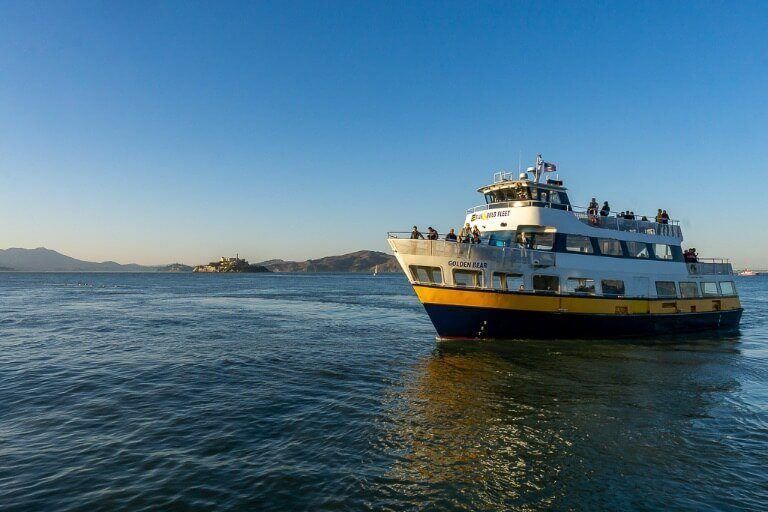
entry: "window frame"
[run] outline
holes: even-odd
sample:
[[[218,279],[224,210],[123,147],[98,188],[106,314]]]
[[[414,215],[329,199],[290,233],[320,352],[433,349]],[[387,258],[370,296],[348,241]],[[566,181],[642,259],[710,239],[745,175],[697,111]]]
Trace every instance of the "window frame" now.
[[[586,277],[568,277],[565,281],[565,293],[576,295],[585,296],[592,296],[596,295],[596,288],[595,279]],[[578,288],[582,287],[581,283],[576,287],[572,290],[569,284],[573,281],[581,282],[579,281],[591,282],[591,291],[577,291]],[[584,286],[584,288],[589,288],[589,286]]]
[[[718,284],[720,288],[720,292],[721,296],[736,296],[738,295],[734,281],[719,281]],[[722,285],[725,284],[729,284],[731,287],[731,293],[725,293],[722,289]]]
[[[627,257],[633,259],[638,259],[647,260],[651,259],[651,251],[646,242],[635,241],[629,240],[630,241],[625,241],[627,254]],[[635,255],[633,250],[630,248],[630,244],[638,244],[642,246],[645,251],[646,255],[643,257]]]
[[[678,287],[675,281],[655,281],[655,286],[656,294],[657,298],[670,299],[679,297]],[[675,290],[674,295],[662,294],[659,293],[659,284],[671,284]]]
[[[560,285],[559,276],[555,275],[547,274],[534,274],[532,277],[532,290],[537,293],[558,293],[560,290]],[[554,279],[555,285],[555,290],[539,289],[536,287],[537,278]]]
[[[602,256],[617,258],[622,258],[626,256],[624,252],[624,247],[621,240],[612,238],[604,237],[597,237],[597,245],[599,249],[601,257]],[[603,250],[603,246],[602,241],[613,242],[617,244],[619,249],[619,254],[611,254],[607,253]]]
[[[626,296],[626,283],[621,279],[601,279],[600,283],[601,289],[601,295],[611,297],[619,297]],[[606,292],[606,283],[612,283],[621,283],[621,293],[616,293]],[[609,285],[610,287],[614,285]]]
[[[459,268],[454,268],[452,274],[453,282],[454,286],[464,288],[483,288],[483,272],[480,270],[467,269]],[[456,280],[457,274],[464,275],[470,275],[474,276],[474,285],[470,285],[458,284]]]
[[[720,288],[717,281],[702,281],[700,284],[701,289],[702,297],[717,297],[721,296]],[[706,290],[706,285],[714,285],[715,293],[708,293]]]
[[[563,251],[567,253],[573,254],[590,255],[595,255],[595,249],[591,237],[585,235],[573,234],[565,233],[563,244]],[[589,249],[588,252],[569,250],[568,245],[569,237],[574,237],[584,239],[586,240],[586,244]]]
[[[491,285],[494,290],[505,291],[520,291],[520,286],[514,289],[510,288],[509,283],[509,278],[511,277],[519,281],[520,285],[522,285],[524,291],[524,275],[520,273],[506,272],[493,272],[491,278]],[[496,280],[497,276],[499,279],[499,287],[496,286]]]
[[[679,294],[681,298],[686,299],[696,299],[701,298],[701,292],[697,282],[691,281],[682,281],[678,283]],[[684,284],[688,287],[692,287],[693,290],[695,290],[695,295],[690,295],[684,292]]]
[[[411,276],[415,282],[419,283],[439,285],[443,285],[444,281],[442,273],[442,268],[438,266],[424,265],[409,265],[409,269],[411,273]],[[419,269],[423,270],[427,272],[428,280],[423,282],[419,277],[417,272]],[[434,279],[434,271],[437,271],[439,276],[439,281]]]

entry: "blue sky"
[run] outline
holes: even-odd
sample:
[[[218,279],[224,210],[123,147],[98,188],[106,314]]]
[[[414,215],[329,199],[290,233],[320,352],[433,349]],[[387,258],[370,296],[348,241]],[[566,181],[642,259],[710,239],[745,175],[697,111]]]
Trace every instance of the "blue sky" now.
[[[528,164],[538,152],[557,164],[576,204],[586,204],[593,195],[619,208],[649,213],[662,206],[683,223],[686,240],[704,256],[730,256],[736,264],[768,267],[768,230],[763,225],[768,183],[768,5],[764,2],[434,2],[280,2],[3,2],[0,11],[0,247],[50,247],[82,259],[148,263],[179,261],[194,264],[237,252],[253,261],[270,258],[303,259],[362,249],[386,250],[385,231],[432,225],[442,230],[461,223],[465,208],[483,202],[477,191],[499,168],[516,169],[520,150]]]

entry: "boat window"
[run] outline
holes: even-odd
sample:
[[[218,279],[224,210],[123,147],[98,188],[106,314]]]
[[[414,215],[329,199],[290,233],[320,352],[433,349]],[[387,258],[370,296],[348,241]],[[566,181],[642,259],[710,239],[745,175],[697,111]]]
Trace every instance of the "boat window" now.
[[[680,293],[682,298],[697,298],[700,296],[698,287],[696,282],[679,282],[680,289]]]
[[[702,292],[704,296],[718,296],[719,294],[718,288],[716,282],[702,282],[701,284]]]
[[[584,294],[595,295],[595,282],[593,279],[585,278],[568,278],[566,282],[566,291],[569,293]]]
[[[554,243],[554,233],[539,233],[521,232],[523,231],[517,233],[516,242],[526,248],[538,250],[552,250]]]
[[[453,271],[454,285],[462,287],[478,287],[482,286],[482,271],[456,269]]]
[[[622,256],[623,254],[620,241],[619,240],[604,238],[599,238],[598,241],[601,253],[608,256]]]
[[[559,288],[559,279],[557,276],[541,275],[533,275],[533,290],[538,291],[557,292]]]
[[[621,280],[613,280],[607,279],[601,281],[602,295],[615,296],[625,295],[625,283]]]
[[[442,272],[440,267],[422,266],[411,265],[410,268],[412,276],[414,281],[422,283],[437,284],[442,284]]]
[[[488,204],[496,202],[496,201],[493,194],[491,193],[487,193],[484,195],[486,202],[486,204]]]
[[[677,297],[676,287],[674,281],[656,281],[656,287],[657,297],[662,298],[668,298]]]
[[[566,242],[565,247],[567,252],[572,252],[586,254],[592,254],[594,251],[592,244],[589,237],[580,235],[574,235],[568,234],[566,237]]]
[[[654,244],[654,250],[655,258],[659,260],[673,260],[673,256],[672,251],[670,246],[666,244]]]
[[[498,231],[496,232],[490,232],[489,239],[489,245],[499,247],[509,247],[516,236],[516,231]]]
[[[722,295],[727,296],[732,295],[736,295],[736,292],[734,283],[729,281],[723,281],[721,282],[720,283],[720,287],[722,294]]]
[[[493,288],[498,290],[511,291],[524,291],[523,276],[520,274],[513,274],[494,272],[493,275]]]
[[[649,259],[649,254],[647,244],[643,242],[631,241],[626,242],[629,253],[630,258]]]

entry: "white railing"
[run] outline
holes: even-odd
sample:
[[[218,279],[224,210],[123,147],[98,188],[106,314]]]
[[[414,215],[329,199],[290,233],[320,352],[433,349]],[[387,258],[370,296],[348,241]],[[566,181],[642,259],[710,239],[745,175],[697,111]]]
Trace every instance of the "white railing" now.
[[[465,260],[493,262],[500,267],[509,268],[519,267],[523,265],[535,267],[547,267],[556,266],[556,253],[522,248],[503,247],[439,240],[416,240],[398,236],[406,233],[390,233],[389,237],[395,251],[403,255],[433,256]]]
[[[649,220],[629,219],[616,217],[596,215],[589,214],[585,211],[573,211],[573,214],[582,222],[592,227],[653,235],[657,235],[681,238],[682,234],[679,221],[671,220],[665,224]]]
[[[732,275],[733,271],[732,266],[728,259],[720,258],[699,258],[697,262],[687,262],[686,264],[689,274],[694,275]]]

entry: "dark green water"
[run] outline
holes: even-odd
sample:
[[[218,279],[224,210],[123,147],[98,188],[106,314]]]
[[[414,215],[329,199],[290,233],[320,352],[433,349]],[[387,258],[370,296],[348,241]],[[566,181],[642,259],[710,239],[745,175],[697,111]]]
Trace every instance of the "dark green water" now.
[[[401,276],[295,275],[0,274],[0,510],[530,510],[765,510],[768,497],[768,279],[762,277],[737,280],[745,309],[740,333],[626,341],[534,341],[438,344],[426,315]]]

